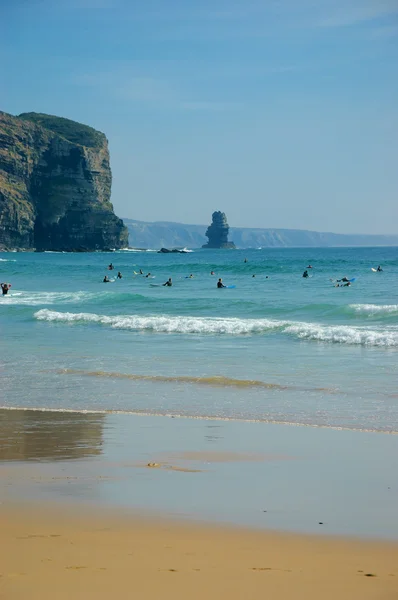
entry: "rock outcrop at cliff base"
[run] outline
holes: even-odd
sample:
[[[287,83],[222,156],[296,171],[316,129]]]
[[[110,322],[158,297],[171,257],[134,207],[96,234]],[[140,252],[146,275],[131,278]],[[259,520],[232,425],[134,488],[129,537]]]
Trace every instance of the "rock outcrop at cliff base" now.
[[[109,161],[108,143],[104,134],[84,125],[58,117],[34,113],[28,113],[15,117],[0,111],[0,249],[28,249],[62,251],[86,251],[118,249],[128,245],[128,232],[122,221],[114,213],[110,200],[112,176]]]

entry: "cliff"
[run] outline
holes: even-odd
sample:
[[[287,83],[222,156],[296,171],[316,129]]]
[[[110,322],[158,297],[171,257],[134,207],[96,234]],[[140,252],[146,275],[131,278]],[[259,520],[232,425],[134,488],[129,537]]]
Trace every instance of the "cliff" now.
[[[235,248],[235,244],[228,241],[229,226],[227,220],[225,213],[216,210],[212,215],[212,223],[207,229],[205,234],[208,239],[208,243],[203,245],[202,248],[217,249],[231,249]]]
[[[108,145],[105,135],[87,126],[62,118],[34,113],[26,113],[16,117],[0,112],[0,248],[6,248],[70,251],[84,251],[117,249],[128,245],[128,232],[122,221],[114,213],[110,198],[112,177],[110,168]]]
[[[318,232],[314,231],[286,229],[236,228],[230,227],[230,234],[238,248],[281,247],[320,247],[367,246],[398,246],[398,235],[374,235],[358,234],[354,235]],[[163,246],[170,248],[176,247],[199,248],[205,243],[206,226],[168,222],[145,222],[128,219],[123,219],[129,230],[129,243],[132,247],[157,249]]]

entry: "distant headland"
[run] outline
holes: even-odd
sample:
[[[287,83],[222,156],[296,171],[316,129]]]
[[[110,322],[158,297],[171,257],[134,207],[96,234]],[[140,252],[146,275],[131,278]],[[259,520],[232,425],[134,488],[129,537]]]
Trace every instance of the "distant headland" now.
[[[329,247],[335,247],[398,246],[398,235],[343,234],[292,229],[256,228],[245,228],[231,227],[228,232],[237,248],[267,248],[300,247],[304,248]],[[145,249],[158,249],[160,245],[170,248],[200,248],[206,244],[206,225],[197,225],[163,221],[153,222],[147,222],[124,218],[124,222],[128,228],[130,246]]]
[[[0,111],[0,251],[9,249],[69,251],[87,251],[119,249],[128,245],[128,232],[121,219],[115,215],[110,200],[112,176],[109,161],[108,143],[104,134],[90,127],[64,118],[36,113],[25,113],[16,117]]]

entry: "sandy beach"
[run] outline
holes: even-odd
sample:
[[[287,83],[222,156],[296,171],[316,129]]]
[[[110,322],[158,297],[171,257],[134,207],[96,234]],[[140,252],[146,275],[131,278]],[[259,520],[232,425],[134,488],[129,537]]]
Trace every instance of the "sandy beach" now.
[[[151,600],[162,598],[179,599],[226,598],[234,599],[257,598],[347,600],[392,600],[398,597],[398,545],[383,543],[261,532],[211,526],[181,524],[171,521],[115,515],[111,512],[89,512],[21,505],[17,507],[2,507],[0,515],[1,542],[0,549],[1,578],[0,597],[9,600],[56,598],[60,600],[75,599],[141,598]]]
[[[395,481],[398,436],[245,423],[196,421],[191,419],[24,411],[0,411],[0,598],[5,600],[141,598],[145,599],[260,598],[290,599],[389,600],[398,599],[397,491]]]

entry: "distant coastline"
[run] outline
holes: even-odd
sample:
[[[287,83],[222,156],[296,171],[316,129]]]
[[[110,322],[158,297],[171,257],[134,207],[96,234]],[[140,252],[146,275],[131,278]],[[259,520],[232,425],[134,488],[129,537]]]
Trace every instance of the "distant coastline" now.
[[[259,228],[235,228],[231,226],[229,236],[236,246],[241,249],[256,248],[333,247],[355,247],[398,246],[398,235],[358,234],[342,234],[338,233],[291,229]],[[129,235],[129,248],[145,250],[159,248],[163,246],[169,248],[199,248],[207,241],[205,234],[207,226],[163,221],[153,222],[147,222],[124,218],[123,220],[128,229]]]

